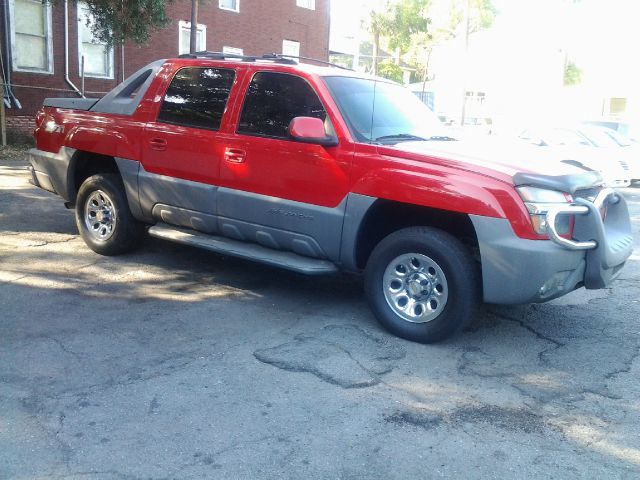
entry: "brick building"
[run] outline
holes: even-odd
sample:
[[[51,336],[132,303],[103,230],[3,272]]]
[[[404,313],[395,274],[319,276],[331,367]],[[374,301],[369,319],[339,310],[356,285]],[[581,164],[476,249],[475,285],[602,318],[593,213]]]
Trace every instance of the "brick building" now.
[[[165,29],[155,32],[147,46],[139,46],[129,43],[109,49],[95,40],[86,26],[88,13],[81,2],[69,1],[43,5],[42,0],[2,0],[0,7],[0,31],[2,70],[5,85],[5,103],[12,107],[7,109],[7,130],[30,132],[33,117],[45,97],[79,97],[82,89],[87,97],[100,97],[142,66],[154,60],[173,57],[189,51],[191,4],[190,0],[177,0],[167,5],[167,12],[172,21]],[[198,49],[245,54],[282,53],[328,59],[329,25],[329,0],[210,0],[199,5],[198,20]],[[84,58],[84,83],[80,75]]]

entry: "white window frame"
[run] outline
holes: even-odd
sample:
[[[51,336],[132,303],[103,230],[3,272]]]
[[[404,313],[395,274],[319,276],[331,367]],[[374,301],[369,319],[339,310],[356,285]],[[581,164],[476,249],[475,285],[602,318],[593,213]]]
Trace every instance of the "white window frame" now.
[[[223,46],[222,51],[222,52],[226,54],[239,55],[241,56],[244,55],[243,50],[242,48],[233,47],[227,46]]]
[[[293,56],[300,56],[300,51],[301,43],[298,41],[293,40],[283,39],[282,46],[282,55],[286,56],[287,55],[288,55],[286,46],[288,45],[290,46],[297,45],[297,54]],[[295,58],[291,59],[298,63],[299,60]]]
[[[44,74],[54,74],[52,27],[52,12],[51,5],[47,3],[43,5],[40,0],[29,0],[42,5],[45,9],[45,17],[46,32],[45,36],[47,49],[47,69],[26,68],[18,66],[15,25],[15,11],[14,0],[9,0],[8,4],[9,8],[11,45],[12,57],[12,71]]]
[[[82,38],[80,34],[80,22],[85,20],[81,18],[82,2],[76,2],[76,13],[78,29],[77,31],[78,53],[78,75],[82,76],[82,63],[83,45]],[[108,71],[106,74],[88,73],[84,72],[84,76],[87,78],[114,79],[114,55],[113,48],[108,48]]]
[[[232,12],[239,13],[240,9],[240,0],[235,0],[236,2],[236,8],[234,9],[222,6],[222,0],[219,0],[219,9]]]
[[[315,10],[315,0],[296,0],[296,5],[299,7],[311,10]]]
[[[181,54],[182,32],[183,29],[191,30],[191,22],[179,20],[178,45],[178,54]],[[197,26],[197,30],[202,33],[202,41],[201,50],[197,51],[206,51],[206,39],[207,25],[198,23]],[[188,54],[190,50],[190,44],[187,44],[185,49],[183,50],[183,54]]]

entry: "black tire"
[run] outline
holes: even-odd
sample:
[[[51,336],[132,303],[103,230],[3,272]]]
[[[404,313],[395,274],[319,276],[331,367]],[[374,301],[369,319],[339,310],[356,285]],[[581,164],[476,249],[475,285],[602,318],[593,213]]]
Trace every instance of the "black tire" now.
[[[410,227],[395,232],[384,238],[374,249],[368,260],[365,271],[365,292],[372,310],[381,325],[395,335],[408,340],[423,343],[433,343],[444,339],[463,329],[471,320],[478,301],[478,268],[468,249],[452,235],[438,229],[427,227]],[[402,317],[415,316],[411,320]],[[415,291],[423,288],[427,290]]]
[[[75,214],[77,227],[85,243],[94,251],[102,255],[111,256],[121,254],[132,250],[138,246],[145,230],[144,224],[136,220],[131,213],[121,178],[116,174],[106,173],[93,175],[85,180],[80,187],[76,200]],[[88,225],[87,210],[93,213],[94,209],[102,209],[93,225]],[[113,212],[104,216],[103,211]],[[87,204],[91,197],[92,205]],[[106,200],[104,204],[99,204],[104,200]]]

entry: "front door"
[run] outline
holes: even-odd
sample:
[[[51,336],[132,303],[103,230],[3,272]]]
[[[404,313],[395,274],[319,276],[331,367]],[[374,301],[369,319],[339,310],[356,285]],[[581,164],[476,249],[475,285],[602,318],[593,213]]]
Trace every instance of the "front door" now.
[[[288,126],[293,118],[301,116],[321,118],[330,134],[333,128],[325,108],[311,85],[300,76],[274,72],[256,72],[250,82],[239,117],[236,135],[227,139],[224,158],[220,166],[220,184],[225,187],[219,190],[217,211],[221,228],[226,235],[244,240],[255,241],[276,248],[291,250],[304,255],[337,259],[341,237],[342,224],[349,186],[350,155],[341,155],[340,146],[328,147],[294,141],[288,138]]]

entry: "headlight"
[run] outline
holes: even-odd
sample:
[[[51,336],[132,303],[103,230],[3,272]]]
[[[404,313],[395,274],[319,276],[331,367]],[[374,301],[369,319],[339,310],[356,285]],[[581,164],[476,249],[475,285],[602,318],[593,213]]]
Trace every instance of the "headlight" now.
[[[572,201],[571,196],[562,192],[534,187],[525,186],[516,188],[523,201],[529,213],[534,231],[538,234],[543,235],[547,233],[546,214],[551,207],[560,206],[565,206]],[[568,215],[563,215],[558,217],[556,228],[560,235],[570,235],[572,226],[572,217]]]

